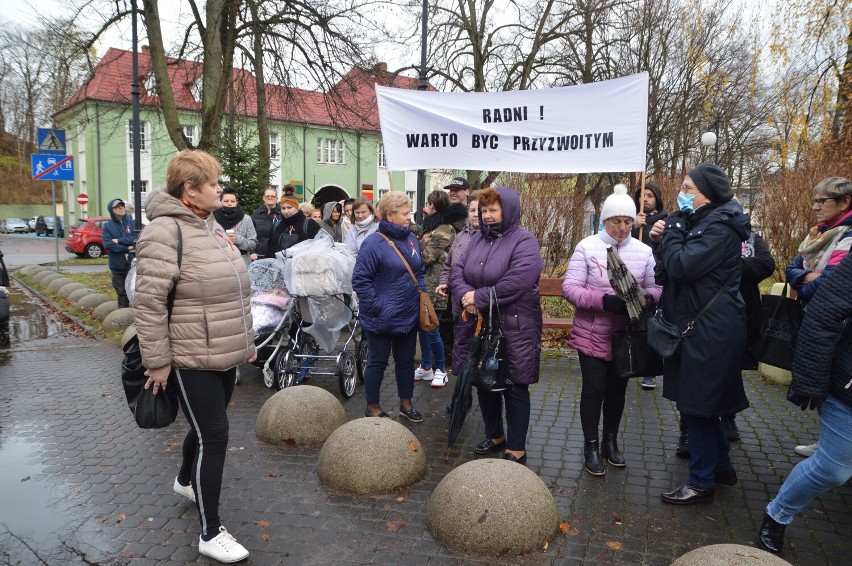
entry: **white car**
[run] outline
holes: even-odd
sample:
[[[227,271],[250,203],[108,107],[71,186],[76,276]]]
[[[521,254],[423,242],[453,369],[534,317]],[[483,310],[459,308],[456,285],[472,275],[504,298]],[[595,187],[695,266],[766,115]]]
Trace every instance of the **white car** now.
[[[29,232],[34,232],[38,216],[35,216],[28,220]]]
[[[9,218],[0,222],[0,232],[5,233],[25,233],[29,232],[29,228],[27,222],[19,218]]]

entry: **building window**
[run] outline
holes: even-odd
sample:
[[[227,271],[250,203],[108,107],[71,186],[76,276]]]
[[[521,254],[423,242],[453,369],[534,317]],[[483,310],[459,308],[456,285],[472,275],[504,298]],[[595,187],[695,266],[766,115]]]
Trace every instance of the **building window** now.
[[[141,190],[141,201],[143,205],[147,195],[148,187],[148,180],[140,180]],[[127,202],[131,204],[135,202],[134,197],[134,185],[131,179],[130,184],[129,198]]]
[[[317,163],[340,164],[345,164],[345,145],[343,140],[327,138],[318,138],[317,145]]]
[[[196,129],[194,125],[182,125],[182,128],[184,135],[191,146],[195,147],[195,135]]]
[[[383,143],[379,143],[378,146],[377,153],[378,167],[383,168],[387,167],[386,163],[384,147]]]
[[[146,136],[147,126],[147,122],[141,120],[140,125],[140,151],[147,151],[147,143]],[[133,125],[132,120],[128,122],[128,146],[131,152],[133,149]]]
[[[202,101],[202,94],[203,90],[202,85],[202,78],[198,78],[198,79],[192,82],[189,86],[191,94],[196,101]]]
[[[405,190],[406,194],[409,198],[410,200],[412,213],[415,212],[414,207],[416,202],[417,196],[417,191],[415,190]]]
[[[376,202],[389,192],[389,189],[379,189],[377,192],[377,200]]]
[[[269,150],[270,158],[277,158],[279,153],[279,149],[278,134],[276,133],[269,133]]]
[[[157,96],[157,82],[153,70],[151,73],[143,78],[143,86],[148,96]]]

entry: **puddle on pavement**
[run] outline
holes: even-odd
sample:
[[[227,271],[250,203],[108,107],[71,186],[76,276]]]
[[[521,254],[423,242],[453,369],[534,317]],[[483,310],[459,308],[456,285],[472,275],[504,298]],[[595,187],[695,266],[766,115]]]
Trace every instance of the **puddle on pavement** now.
[[[92,564],[86,560],[86,555],[99,554],[92,542],[96,534],[79,528],[89,517],[79,516],[84,512],[73,507],[72,499],[64,486],[53,484],[40,476],[42,468],[37,455],[42,449],[40,445],[15,437],[0,437],[0,542],[3,558],[11,560],[10,564]]]
[[[11,309],[10,324],[10,338],[13,345],[34,340],[48,338],[64,333],[65,327],[61,321],[50,315],[44,308],[21,293],[12,291],[9,295]]]

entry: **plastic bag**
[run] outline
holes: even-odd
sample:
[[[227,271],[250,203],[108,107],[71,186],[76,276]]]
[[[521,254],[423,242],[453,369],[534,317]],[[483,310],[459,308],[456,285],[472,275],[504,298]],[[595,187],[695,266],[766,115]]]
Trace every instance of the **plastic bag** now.
[[[314,239],[305,241],[276,254],[276,258],[283,261],[283,272],[284,284],[292,296],[314,296],[348,294],[352,293],[351,280],[356,258],[346,246],[334,243],[333,239],[324,231],[320,231]]]

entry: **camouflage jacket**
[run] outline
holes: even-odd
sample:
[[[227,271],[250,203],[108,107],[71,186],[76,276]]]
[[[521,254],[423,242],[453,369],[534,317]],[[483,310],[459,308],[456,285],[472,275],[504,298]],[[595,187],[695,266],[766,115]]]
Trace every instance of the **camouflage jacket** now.
[[[428,241],[424,243],[421,237],[421,253],[426,269],[426,283],[435,309],[439,311],[447,309],[448,299],[435,294],[435,289],[440,283],[441,272],[453,241],[458,231],[464,228],[466,219],[460,219],[452,223],[441,224],[430,233]]]

